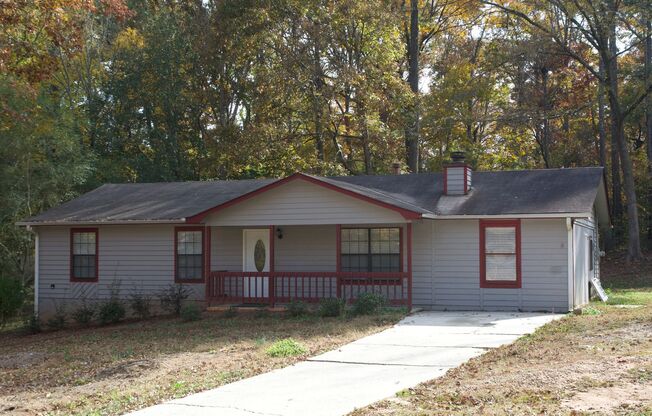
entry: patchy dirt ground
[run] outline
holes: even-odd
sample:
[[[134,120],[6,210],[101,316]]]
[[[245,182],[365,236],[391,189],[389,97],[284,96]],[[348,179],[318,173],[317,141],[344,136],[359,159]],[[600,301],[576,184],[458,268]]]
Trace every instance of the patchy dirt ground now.
[[[213,314],[198,322],[185,323],[175,319],[157,319],[102,328],[74,329],[34,335],[0,335],[0,414],[30,415],[37,414],[118,414],[217,386],[291,364],[313,354],[328,350],[383,329],[396,322],[402,315],[397,312],[381,316],[346,319],[295,318],[242,316],[227,318]],[[304,345],[308,352],[301,357],[269,358],[264,350],[276,340],[291,337]]]
[[[612,288],[625,286],[627,279],[618,279],[615,286],[610,279],[606,279],[605,286],[610,287],[611,298],[609,304],[593,303],[580,315],[571,315],[543,327],[534,334],[520,339],[514,344],[493,350],[449,372],[443,377],[401,392],[391,399],[380,402],[354,412],[354,416],[371,415],[583,415],[652,415],[652,288],[618,289]],[[652,280],[646,276],[637,278],[636,282]],[[648,269],[640,265],[639,270]]]

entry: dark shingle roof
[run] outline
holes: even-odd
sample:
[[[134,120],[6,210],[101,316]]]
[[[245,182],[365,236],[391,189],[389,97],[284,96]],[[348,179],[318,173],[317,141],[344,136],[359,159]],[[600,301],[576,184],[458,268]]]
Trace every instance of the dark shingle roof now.
[[[602,167],[488,172],[474,172],[472,190],[465,196],[443,196],[443,173],[429,173],[396,175],[329,177],[310,177],[323,182],[406,210],[430,216],[587,213],[591,211],[602,180]],[[180,221],[277,181],[277,179],[258,179],[254,180],[126,184],[107,184],[62,205],[25,220],[20,224],[103,222],[157,221]]]

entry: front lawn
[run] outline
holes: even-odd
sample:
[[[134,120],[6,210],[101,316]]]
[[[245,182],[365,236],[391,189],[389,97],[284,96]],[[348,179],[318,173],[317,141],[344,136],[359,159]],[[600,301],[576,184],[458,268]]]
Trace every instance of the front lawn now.
[[[376,316],[363,316],[349,319],[308,317],[288,318],[276,315],[244,314],[229,318],[216,314],[208,314],[204,320],[186,323],[173,318],[158,318],[147,321],[100,328],[76,329],[33,335],[0,335],[0,413],[25,414],[118,414],[235,381],[291,364],[311,355],[326,351],[391,326],[404,315],[398,311],[390,311]],[[291,339],[296,345],[292,354],[269,354],[268,349],[290,343],[285,339]]]
[[[354,412],[355,416],[370,415],[454,415],[485,414],[492,415],[595,414],[652,415],[652,288],[610,289],[611,298],[608,304],[594,302],[580,315],[571,315],[542,327],[532,335],[521,338],[513,344],[493,350],[449,372],[443,377],[398,393],[395,398],[383,401]]]

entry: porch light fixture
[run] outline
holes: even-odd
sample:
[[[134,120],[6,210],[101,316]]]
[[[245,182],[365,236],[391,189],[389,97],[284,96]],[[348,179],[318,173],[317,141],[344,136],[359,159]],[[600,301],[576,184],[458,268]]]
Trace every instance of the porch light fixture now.
[[[277,229],[276,227],[276,231],[277,237],[278,239],[282,239],[283,237],[283,232],[281,228],[279,226]]]

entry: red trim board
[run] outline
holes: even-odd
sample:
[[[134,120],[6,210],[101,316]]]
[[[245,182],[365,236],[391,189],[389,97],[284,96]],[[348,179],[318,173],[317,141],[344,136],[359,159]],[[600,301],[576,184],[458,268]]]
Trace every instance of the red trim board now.
[[[210,254],[206,252],[207,247],[205,227],[201,226],[178,226],[174,228],[174,247],[173,251],[174,255],[174,269],[173,271],[175,283],[204,283],[207,272],[207,262],[206,255],[210,256]],[[202,273],[202,278],[198,279],[179,279],[177,275],[177,266],[178,232],[182,231],[197,231],[201,232],[202,238],[202,248],[204,257],[202,263],[203,270]]]
[[[479,231],[480,285],[481,288],[521,288],[522,280],[521,257],[521,226],[519,218],[511,220],[479,220]],[[485,238],[485,229],[488,227],[511,227],[515,228],[515,245],[516,267],[516,281],[488,281],[486,278],[486,261]]]

